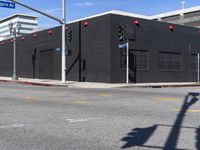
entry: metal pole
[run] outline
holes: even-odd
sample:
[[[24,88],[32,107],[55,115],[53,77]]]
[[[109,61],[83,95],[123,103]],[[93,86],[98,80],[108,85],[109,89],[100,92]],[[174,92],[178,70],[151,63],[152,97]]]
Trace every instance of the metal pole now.
[[[18,77],[16,75],[16,29],[14,29],[13,36],[13,75],[12,80],[18,80]]]
[[[126,69],[126,82],[128,85],[129,81],[129,42],[127,40],[127,46],[126,44],[127,50],[126,54],[127,52],[126,64],[127,68]]]
[[[20,5],[28,9],[32,10],[45,16],[57,21],[62,24],[62,20],[60,20],[60,19],[50,15],[44,12],[29,6],[16,0],[8,0],[11,1]]]
[[[82,80],[82,74],[81,70],[82,72],[82,67],[81,63],[82,63],[81,57],[81,53],[82,49],[81,50],[82,46],[81,48],[82,44],[82,37],[81,39],[82,35],[81,31],[82,33],[81,21],[79,21],[79,55],[78,53],[79,59],[79,82],[83,81]]]
[[[65,46],[65,32],[66,16],[66,0],[62,0],[62,17],[61,21],[60,19],[50,15],[42,11],[36,9],[20,2],[17,0],[9,0],[20,5],[24,7],[34,11],[43,15],[57,21],[61,24],[62,24],[62,60],[61,77],[62,83],[65,83],[66,81],[66,53],[65,49],[66,51]]]
[[[198,63],[197,66],[197,81],[199,84],[199,70],[200,72],[199,68],[200,70],[199,65],[200,54],[198,52],[198,56],[197,60],[198,58],[197,63]]]
[[[62,83],[65,83],[66,81],[66,57],[65,42],[65,32],[66,16],[66,0],[62,0],[62,70],[61,68],[62,72],[61,70],[62,78],[61,76],[62,80]]]

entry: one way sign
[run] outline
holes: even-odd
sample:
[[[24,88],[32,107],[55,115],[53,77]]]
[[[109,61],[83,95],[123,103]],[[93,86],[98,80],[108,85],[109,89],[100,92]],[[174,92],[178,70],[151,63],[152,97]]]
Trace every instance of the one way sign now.
[[[15,9],[15,3],[4,1],[0,1],[0,7],[11,8],[11,9]]]

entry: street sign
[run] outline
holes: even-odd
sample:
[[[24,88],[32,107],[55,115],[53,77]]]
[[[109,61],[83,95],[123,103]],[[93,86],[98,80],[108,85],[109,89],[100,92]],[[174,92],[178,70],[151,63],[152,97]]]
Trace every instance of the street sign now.
[[[120,49],[125,48],[127,47],[127,43],[123,44],[119,44],[119,47]]]
[[[4,1],[0,1],[0,7],[11,8],[11,9],[15,9],[15,3]]]

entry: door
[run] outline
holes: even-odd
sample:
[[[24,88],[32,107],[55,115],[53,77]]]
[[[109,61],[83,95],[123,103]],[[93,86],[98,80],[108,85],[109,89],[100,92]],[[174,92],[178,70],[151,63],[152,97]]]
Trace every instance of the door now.
[[[134,83],[136,83],[136,55],[134,55],[133,51],[129,51],[129,82]]]
[[[42,50],[41,52],[40,50],[39,65],[39,78],[42,79],[53,79],[53,63],[54,65],[53,61],[54,63],[53,56],[53,50]]]

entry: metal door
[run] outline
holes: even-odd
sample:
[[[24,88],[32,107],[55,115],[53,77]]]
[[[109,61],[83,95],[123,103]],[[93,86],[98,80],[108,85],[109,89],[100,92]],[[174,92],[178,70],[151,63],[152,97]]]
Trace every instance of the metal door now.
[[[136,55],[134,55],[133,51],[129,51],[129,82],[134,83],[136,83]]]
[[[39,60],[39,78],[44,79],[53,79],[53,63],[54,65],[53,60],[53,50],[42,50],[44,51],[40,51]]]

